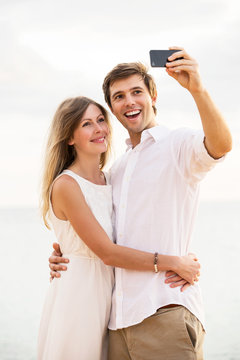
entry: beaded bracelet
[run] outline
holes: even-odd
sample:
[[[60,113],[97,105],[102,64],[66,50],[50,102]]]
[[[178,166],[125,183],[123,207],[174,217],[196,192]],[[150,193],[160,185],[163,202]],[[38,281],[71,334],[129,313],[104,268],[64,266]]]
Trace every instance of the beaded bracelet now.
[[[159,271],[157,266],[158,262],[158,254],[159,253],[155,252],[154,257],[154,269],[155,273],[158,273]]]

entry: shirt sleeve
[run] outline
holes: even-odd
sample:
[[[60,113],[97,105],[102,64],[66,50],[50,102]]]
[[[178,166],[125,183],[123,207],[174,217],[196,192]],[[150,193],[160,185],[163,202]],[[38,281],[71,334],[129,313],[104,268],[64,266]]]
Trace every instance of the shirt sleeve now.
[[[202,180],[211,169],[218,163],[224,160],[225,156],[219,159],[215,159],[209,155],[206,148],[204,144],[204,132],[187,129],[181,129],[176,131],[173,137],[172,146],[172,154],[177,168],[180,173],[188,182],[193,183],[197,183]]]

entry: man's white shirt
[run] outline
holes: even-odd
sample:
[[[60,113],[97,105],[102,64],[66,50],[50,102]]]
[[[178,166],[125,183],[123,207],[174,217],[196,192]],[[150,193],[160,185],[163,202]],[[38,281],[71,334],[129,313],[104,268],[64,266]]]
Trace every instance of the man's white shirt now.
[[[134,149],[128,141],[129,149],[113,166],[111,170],[111,183],[113,187],[113,203],[115,219],[115,237],[118,244],[149,252],[157,252],[161,254],[182,256],[188,254],[198,204],[199,190],[199,182],[212,167],[221,160],[214,160],[207,152],[203,143],[204,135],[202,131],[195,131],[188,129],[170,130],[162,126],[156,126],[143,132],[140,143]],[[198,283],[181,293],[180,286],[174,289],[165,283],[165,272],[154,273],[154,272],[137,271],[115,268],[115,286],[113,291],[112,306],[109,328],[113,330],[131,326],[141,322],[146,318],[155,313],[158,308],[171,304],[178,304],[186,307],[204,324],[204,315],[201,291]]]

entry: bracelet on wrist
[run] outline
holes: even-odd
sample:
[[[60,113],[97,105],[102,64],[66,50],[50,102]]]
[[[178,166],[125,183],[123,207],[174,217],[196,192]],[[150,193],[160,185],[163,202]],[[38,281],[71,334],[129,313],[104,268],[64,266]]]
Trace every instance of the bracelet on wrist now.
[[[159,272],[158,267],[158,254],[159,253],[155,252],[154,257],[154,272],[157,273]]]

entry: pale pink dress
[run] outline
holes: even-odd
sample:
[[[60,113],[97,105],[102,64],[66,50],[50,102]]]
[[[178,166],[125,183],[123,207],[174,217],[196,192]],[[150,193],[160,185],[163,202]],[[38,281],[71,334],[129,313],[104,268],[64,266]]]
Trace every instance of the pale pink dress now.
[[[70,258],[67,271],[61,273],[61,278],[53,280],[49,287],[44,306],[40,325],[38,347],[38,360],[105,360],[107,355],[107,329],[111,306],[111,298],[114,281],[113,268],[104,264],[85,244],[75,232],[69,221],[64,221],[57,218],[50,208],[50,219],[64,257]],[[112,190],[111,185],[97,185],[88,181],[69,170],[65,170],[62,174],[67,174],[76,180],[80,187],[90,208],[97,220],[112,240]]]

